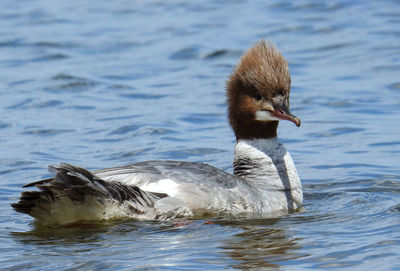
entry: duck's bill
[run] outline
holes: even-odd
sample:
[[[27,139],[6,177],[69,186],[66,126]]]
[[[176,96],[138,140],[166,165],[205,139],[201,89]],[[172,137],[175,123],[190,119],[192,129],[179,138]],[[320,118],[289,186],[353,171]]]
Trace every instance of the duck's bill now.
[[[292,114],[289,109],[285,106],[277,105],[275,103],[274,108],[274,110],[270,112],[273,116],[281,120],[287,120],[292,122],[296,124],[296,125],[298,128],[301,124],[301,120]]]

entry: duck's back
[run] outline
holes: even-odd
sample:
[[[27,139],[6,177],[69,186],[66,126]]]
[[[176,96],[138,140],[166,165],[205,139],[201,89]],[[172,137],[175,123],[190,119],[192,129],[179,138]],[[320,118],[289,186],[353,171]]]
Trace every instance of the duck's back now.
[[[259,211],[259,199],[256,192],[253,187],[244,180],[222,170],[206,164],[200,163],[177,161],[147,161],[120,167],[105,169],[92,172],[100,178],[110,182],[119,182],[131,186],[136,186],[145,191],[164,196],[156,203],[156,207],[163,211],[168,209],[173,211],[174,205],[186,208],[185,215],[196,215],[211,214],[225,214],[236,215],[240,213]]]

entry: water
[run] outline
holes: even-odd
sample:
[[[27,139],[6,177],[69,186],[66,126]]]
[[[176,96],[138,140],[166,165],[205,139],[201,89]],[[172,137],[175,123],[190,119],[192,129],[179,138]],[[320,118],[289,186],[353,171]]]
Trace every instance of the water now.
[[[400,119],[400,3],[396,1],[268,1],[201,1],[195,4],[184,1],[26,1],[6,1],[0,3],[0,211],[0,268],[6,270],[130,270],[134,269],[205,270],[232,269],[283,270],[400,270],[400,265]],[[296,128],[292,123],[280,123],[279,135],[294,159],[304,185],[305,205],[301,212],[272,220],[217,219],[162,222],[119,221],[95,225],[51,229],[34,226],[30,217],[15,213],[8,204],[17,200],[23,184],[48,176],[46,165],[64,161],[95,169],[154,159],[170,159],[205,162],[230,171],[234,138],[226,120],[224,82],[243,51],[262,37],[271,38],[288,60],[292,74],[292,111],[302,119],[302,127]]]

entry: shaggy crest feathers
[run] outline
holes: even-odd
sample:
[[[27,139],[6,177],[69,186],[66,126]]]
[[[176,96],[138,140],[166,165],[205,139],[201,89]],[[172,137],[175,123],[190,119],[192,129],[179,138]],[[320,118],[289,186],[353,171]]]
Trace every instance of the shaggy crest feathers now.
[[[287,62],[278,49],[269,41],[262,40],[258,42],[243,55],[230,78],[230,82],[235,82],[239,81],[245,87],[253,87],[259,90],[289,90],[291,82],[289,70]]]
[[[254,100],[256,98],[270,100],[277,96],[285,97],[288,108],[291,83],[290,73],[287,62],[277,48],[269,41],[261,40],[245,52],[227,81],[226,92],[228,104],[228,115],[230,124],[235,133],[237,139],[266,138],[273,138],[277,136],[278,121],[260,122],[255,120],[255,113],[260,109]]]

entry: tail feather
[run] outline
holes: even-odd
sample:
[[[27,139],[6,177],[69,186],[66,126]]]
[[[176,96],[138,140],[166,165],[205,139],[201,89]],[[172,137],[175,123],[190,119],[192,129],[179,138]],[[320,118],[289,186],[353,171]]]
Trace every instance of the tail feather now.
[[[108,182],[101,179],[85,169],[64,163],[57,166],[50,166],[48,171],[55,173],[55,177],[31,183],[23,187],[37,187],[40,191],[28,191],[22,192],[19,202],[10,205],[18,212],[27,214],[35,218],[42,224],[68,224],[82,221],[125,218],[123,217],[143,218],[151,216],[154,211],[154,203],[164,195],[151,193],[142,190],[136,186],[130,186],[117,182]]]

